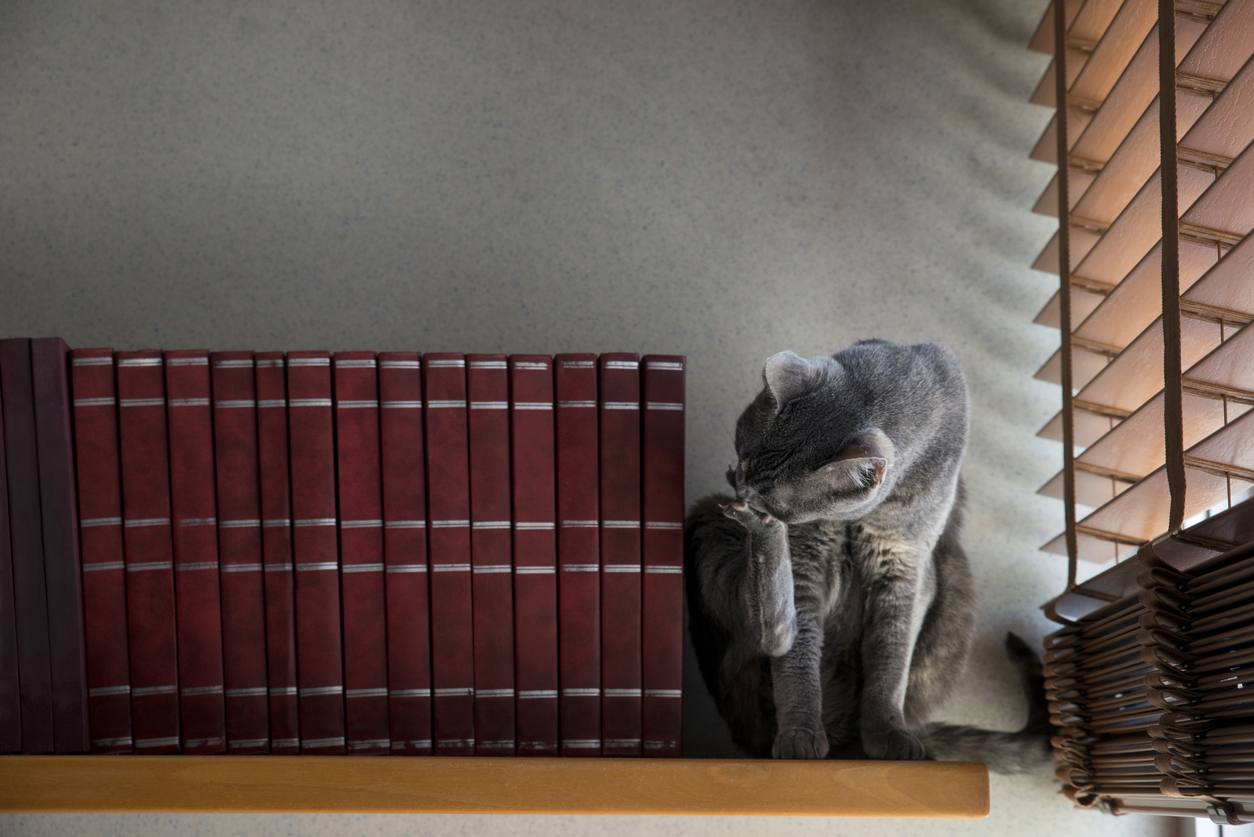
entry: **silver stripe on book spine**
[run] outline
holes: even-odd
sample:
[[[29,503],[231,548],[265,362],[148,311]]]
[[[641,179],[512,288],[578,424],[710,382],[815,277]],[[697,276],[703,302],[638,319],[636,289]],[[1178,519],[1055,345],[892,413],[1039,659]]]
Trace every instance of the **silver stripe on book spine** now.
[[[103,357],[74,358],[70,363],[74,366],[98,366],[113,365],[113,360],[112,356],[107,356]]]
[[[673,362],[649,361],[647,364],[647,369],[661,371],[683,371],[684,367],[684,363]]]
[[[109,570],[120,569],[125,569],[125,563],[120,561],[118,562],[107,562],[85,563],[82,566],[82,572]]]

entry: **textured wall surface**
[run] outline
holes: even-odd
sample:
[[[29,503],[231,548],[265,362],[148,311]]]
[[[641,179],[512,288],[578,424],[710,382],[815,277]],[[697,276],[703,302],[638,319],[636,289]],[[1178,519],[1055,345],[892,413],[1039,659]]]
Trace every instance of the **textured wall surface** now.
[[[944,719],[1011,729],[1025,713],[999,645],[1008,628],[1038,641],[1049,628],[1037,607],[1062,588],[1064,564],[1036,549],[1061,528],[1061,505],[1033,493],[1060,465],[1060,448],[1033,436],[1058,408],[1058,389],[1031,379],[1057,343],[1057,333],[1030,324],[1057,281],[1028,269],[1054,224],[1028,211],[1052,172],[1026,158],[1049,115],[1026,102],[1047,61],[1025,49],[1043,0],[568,1],[564,0],[359,0],[353,3],[231,0],[4,0],[0,11],[0,336],[61,334],[74,346],[461,350],[486,352],[647,351],[689,355],[689,500],[721,486],[735,417],[759,386],[763,359],[783,348],[814,356],[867,337],[948,343],[964,361],[973,397],[973,435],[965,472],[970,498],[966,537],[980,592],[979,635],[964,686],[943,710]],[[979,824],[662,818],[49,816],[0,819],[2,834],[191,834],[673,834],[1148,834],[1164,825],[1070,810],[1047,773],[993,780],[993,817]],[[688,751],[699,756],[731,753],[697,677],[689,677]]]

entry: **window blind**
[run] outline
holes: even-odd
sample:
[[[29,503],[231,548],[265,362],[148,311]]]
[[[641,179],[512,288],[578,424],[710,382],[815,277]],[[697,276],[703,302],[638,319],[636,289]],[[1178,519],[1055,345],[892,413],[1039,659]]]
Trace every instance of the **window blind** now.
[[[1059,169],[1033,209],[1060,218],[1059,229],[1032,266],[1059,275],[1059,290],[1034,320],[1061,332],[1060,347],[1035,376],[1062,386],[1062,409],[1038,434],[1063,443],[1063,468],[1039,490],[1064,502],[1066,529],[1042,548],[1068,558],[1068,588],[1045,609],[1064,628],[1047,640],[1046,673],[1054,720],[1058,777],[1072,800],[1113,810],[1212,816],[1227,823],[1254,820],[1254,553],[1254,400],[1254,149],[1254,0],[1054,0],[1029,45],[1053,57],[1030,101],[1056,110],[1031,156]],[[1116,565],[1077,584],[1077,561]]]

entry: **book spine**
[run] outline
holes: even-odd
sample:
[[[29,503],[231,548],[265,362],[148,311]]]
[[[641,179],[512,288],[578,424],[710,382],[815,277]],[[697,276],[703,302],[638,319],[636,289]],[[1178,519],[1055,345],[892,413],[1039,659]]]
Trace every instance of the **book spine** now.
[[[554,357],[555,438],[559,607],[560,722],[562,756],[596,757],[602,754],[601,718],[601,588],[599,448],[596,356],[591,354],[565,354]]]
[[[174,545],[176,609],[181,713],[185,754],[220,754],[226,752],[224,685],[212,418],[208,351],[166,351],[165,356],[166,396],[169,440],[171,521]]]
[[[180,751],[179,685],[170,496],[170,476],[165,391],[161,351],[119,352],[116,357],[126,574],[126,596],[134,749],[141,754],[175,753]]]
[[[261,754],[270,752],[267,691],[266,630],[263,572],[261,506],[258,461],[258,431],[253,352],[215,352],[211,357],[214,444],[217,490],[217,528],[222,621],[227,750],[232,755]]]
[[[48,615],[44,570],[44,551],[30,341],[25,338],[0,339],[0,385],[3,389],[10,531],[19,666],[18,671],[22,751],[26,754],[50,754],[54,752],[54,725]]]
[[[21,694],[20,690],[17,624],[9,510],[7,464],[5,454],[4,418],[5,414],[3,385],[0,380],[0,754],[21,753]]]
[[[41,338],[31,340],[32,367],[43,533],[54,722],[54,751],[59,754],[84,753],[91,749],[88,727],[88,701],[78,525],[78,516],[67,357],[69,349],[61,338]]]
[[[521,756],[555,756],[560,754],[558,627],[555,464],[552,360],[547,356],[513,356],[509,359],[513,517],[515,615],[516,623],[518,751]]]
[[[388,755],[391,749],[388,712],[387,641],[384,572],[383,522],[377,360],[373,352],[342,352],[333,356],[336,418],[336,445],[340,522],[341,582],[347,751],[359,755]]]
[[[600,389],[599,412],[600,434],[601,533],[602,572],[602,748],[605,756],[638,756],[642,754],[641,707],[641,647],[640,386],[639,359],[636,354],[612,353],[599,356]]]
[[[77,466],[79,519],[90,722],[93,753],[132,753],[131,702],[127,633],[126,592],[117,404],[113,350],[109,349],[74,350],[70,356],[74,414],[75,455]]]
[[[682,736],[684,549],[683,542],[685,439],[685,358],[681,356],[647,355],[642,360],[642,519],[643,523],[642,544],[642,724],[644,753],[651,757],[681,757]]]
[[[466,757],[475,753],[474,682],[469,480],[465,362],[464,354],[428,353],[423,357],[428,515],[428,549],[430,568],[434,754]]]
[[[272,754],[294,755],[300,753],[300,739],[293,559],[285,356],[280,352],[262,352],[255,356],[257,406],[258,463],[262,528],[261,532],[265,605],[266,642],[265,646],[269,700],[270,750]]]
[[[509,383],[506,356],[467,355],[468,434],[469,448],[475,705],[474,710],[475,754],[490,756],[515,756],[516,748],[513,557],[511,541]]]
[[[301,747],[302,754],[343,754],[346,750],[341,626],[334,441],[330,355],[325,352],[294,352],[287,355],[287,369],[294,566]]]
[[[382,470],[390,739],[393,755],[430,755],[432,751],[431,714],[431,671],[424,446],[420,355],[416,353],[393,352],[378,355]]]

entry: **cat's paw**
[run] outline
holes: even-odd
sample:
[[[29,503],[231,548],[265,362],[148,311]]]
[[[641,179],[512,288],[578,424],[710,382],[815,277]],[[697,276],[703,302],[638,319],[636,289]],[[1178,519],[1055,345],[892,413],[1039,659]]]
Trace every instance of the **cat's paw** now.
[[[785,524],[767,513],[757,511],[748,506],[744,501],[737,500],[722,506],[723,514],[727,517],[738,522],[751,532],[759,532],[786,529]]]
[[[863,748],[869,758],[881,760],[922,760],[926,754],[922,743],[911,733],[902,729],[889,729],[876,734],[863,736]]]
[[[783,759],[821,759],[825,757],[829,749],[827,737],[822,725],[817,723],[812,725],[802,725],[790,727],[782,730],[777,734],[772,749],[772,758]]]

